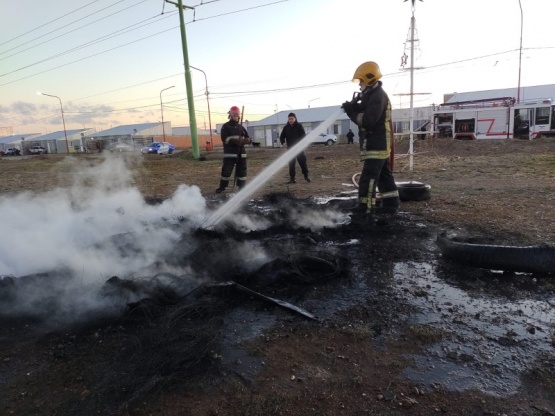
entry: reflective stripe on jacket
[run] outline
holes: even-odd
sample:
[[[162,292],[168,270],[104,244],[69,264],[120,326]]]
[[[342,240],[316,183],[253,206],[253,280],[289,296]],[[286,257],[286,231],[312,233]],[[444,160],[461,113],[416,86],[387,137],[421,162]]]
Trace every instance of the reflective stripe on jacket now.
[[[361,101],[358,106],[359,110],[353,120],[359,127],[359,131],[361,155],[361,160],[370,159],[384,159],[389,157],[393,138],[393,134],[390,123],[391,117],[391,104],[387,95],[382,87],[382,82],[378,81],[372,86],[363,91],[361,95]]]

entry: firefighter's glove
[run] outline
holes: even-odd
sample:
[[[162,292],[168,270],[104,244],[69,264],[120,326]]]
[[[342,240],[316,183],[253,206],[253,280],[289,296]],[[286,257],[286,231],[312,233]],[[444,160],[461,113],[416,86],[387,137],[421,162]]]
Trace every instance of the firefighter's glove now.
[[[355,114],[356,111],[357,103],[349,101],[347,101],[343,103],[341,107],[347,115],[351,118],[351,116]]]
[[[240,139],[240,145],[242,145],[242,146],[250,144],[252,142],[250,138],[242,137]]]

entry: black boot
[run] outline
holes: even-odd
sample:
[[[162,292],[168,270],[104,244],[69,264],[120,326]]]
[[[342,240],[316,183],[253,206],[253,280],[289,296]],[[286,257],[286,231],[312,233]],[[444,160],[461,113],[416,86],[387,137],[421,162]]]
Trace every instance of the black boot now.
[[[307,174],[304,174],[304,179],[308,182],[310,183],[311,181],[310,177],[308,176],[308,172]]]
[[[289,182],[287,183],[291,184],[295,184],[296,182],[295,177],[291,177]]]
[[[221,180],[220,181],[219,188],[214,192],[219,193],[220,193],[224,192],[228,184],[228,182]]]
[[[360,204],[353,210],[351,215],[350,213],[351,220],[350,225],[365,225],[371,223],[373,219],[372,212],[368,208],[366,204]]]
[[[375,210],[377,215],[378,214],[384,214],[391,215],[396,214],[398,210],[400,205],[399,198],[386,198],[381,200],[381,203],[377,205]]]

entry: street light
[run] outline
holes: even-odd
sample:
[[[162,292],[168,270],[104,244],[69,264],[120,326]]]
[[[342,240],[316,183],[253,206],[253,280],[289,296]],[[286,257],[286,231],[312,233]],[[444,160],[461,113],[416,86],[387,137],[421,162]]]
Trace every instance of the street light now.
[[[209,121],[210,135],[210,139],[211,147],[213,148],[212,138],[211,117],[210,107],[209,100],[209,95],[207,83],[207,78],[206,73],[202,70],[193,66],[189,65],[189,67],[197,70],[203,73],[203,74],[205,78],[205,93],[207,101],[208,115]]]
[[[199,114],[197,115],[203,118],[204,127],[204,130],[206,130],[206,119],[202,114]]]
[[[316,98],[315,98],[308,101],[308,108],[310,108],[310,102],[320,99],[320,97]]]
[[[279,129],[279,118],[278,114],[279,112],[278,108],[278,104],[276,104],[276,111],[275,109],[276,115],[276,138],[274,141],[274,147],[277,147],[277,137],[278,139],[280,134]]]
[[[165,132],[165,128],[163,114],[163,109],[162,96],[162,92],[169,89],[176,87],[174,86],[170,86],[160,91],[160,98],[161,112],[161,116],[163,131],[163,140],[165,143],[166,139]]]
[[[63,108],[61,98],[55,95],[52,95],[40,92],[37,92],[37,95],[42,95],[51,97],[56,98],[59,100],[62,118],[63,124],[66,147],[67,154],[69,155],[69,146],[67,136],[65,121]]]

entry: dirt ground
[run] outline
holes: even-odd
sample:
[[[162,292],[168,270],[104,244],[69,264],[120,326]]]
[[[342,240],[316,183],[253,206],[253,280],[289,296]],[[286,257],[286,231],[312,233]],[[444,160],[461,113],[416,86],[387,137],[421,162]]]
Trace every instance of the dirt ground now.
[[[308,244],[321,248],[331,241],[345,247],[354,239],[363,241],[349,253],[350,270],[373,270],[373,277],[363,283],[373,293],[361,295],[362,281],[352,277],[346,283],[318,286],[313,282],[301,292],[296,285],[272,287],[266,295],[287,300],[325,318],[311,320],[259,301],[233,294],[234,305],[222,304],[215,300],[197,304],[186,320],[196,328],[181,324],[177,341],[168,329],[164,333],[171,341],[156,340],[154,329],[165,323],[148,308],[148,319],[101,317],[45,329],[43,320],[32,317],[2,316],[0,320],[0,413],[18,415],[392,415],[555,415],[555,336],[552,311],[545,315],[548,322],[534,328],[551,340],[551,346],[519,373],[518,388],[503,393],[482,388],[452,388],[445,382],[407,377],[407,369],[415,366],[417,355],[432,364],[434,347],[457,323],[456,306],[431,306],[434,282],[420,288],[398,284],[402,291],[391,290],[398,280],[385,265],[417,259],[437,265],[444,280],[454,280],[466,293],[487,295],[511,286],[510,298],[531,296],[555,308],[553,276],[520,276],[489,280],[485,272],[463,269],[465,279],[459,278],[460,268],[442,264],[436,249],[421,241],[442,230],[453,230],[468,237],[494,244],[523,246],[555,243],[555,139],[543,138],[532,141],[473,141],[415,140],[412,170],[407,140],[396,143],[395,181],[420,181],[432,186],[430,200],[402,203],[400,215],[370,236],[358,230],[319,232],[297,231],[298,250]],[[217,149],[195,161],[187,151],[168,156],[90,154],[69,156],[48,155],[0,158],[0,202],[26,191],[36,193],[74,186],[76,175],[70,173],[100,163],[106,157],[125,157],[132,172],[131,182],[151,205],[171,197],[180,184],[197,185],[210,206],[224,202],[229,195],[215,195],[221,168],[221,150]],[[312,182],[289,185],[285,167],[253,195],[254,200],[270,195],[285,194],[300,202],[312,197],[334,197],[353,193],[352,176],[360,171],[357,145],[343,145],[311,147],[306,150]],[[248,148],[248,178],[255,177],[285,150],[281,149]],[[442,362],[472,369],[480,386],[480,357],[465,355],[459,348],[474,341],[469,337],[459,344],[458,352],[447,351]],[[445,331],[429,322],[416,322],[413,317],[425,315],[407,298],[422,300],[422,307],[447,310]],[[511,351],[515,337],[505,333],[495,338],[493,349]],[[512,366],[518,367],[517,352],[513,352],[514,363],[495,367],[495,377],[504,378]],[[8,275],[0,286],[0,303],[9,298]],[[179,342],[195,347],[198,363],[185,353]],[[354,296],[342,308],[337,297],[343,289]],[[224,312],[216,323],[210,317],[216,305]],[[265,244],[288,244],[265,234]],[[326,314],[325,299],[332,299],[334,311]],[[209,336],[223,330],[227,343]],[[89,178],[79,184],[83,189],[95,185]],[[215,271],[227,273],[225,266],[213,265]],[[160,369],[170,363],[173,371]],[[536,288],[527,288],[533,278]],[[256,336],[241,336],[251,330]],[[240,342],[230,342],[235,334]]]

